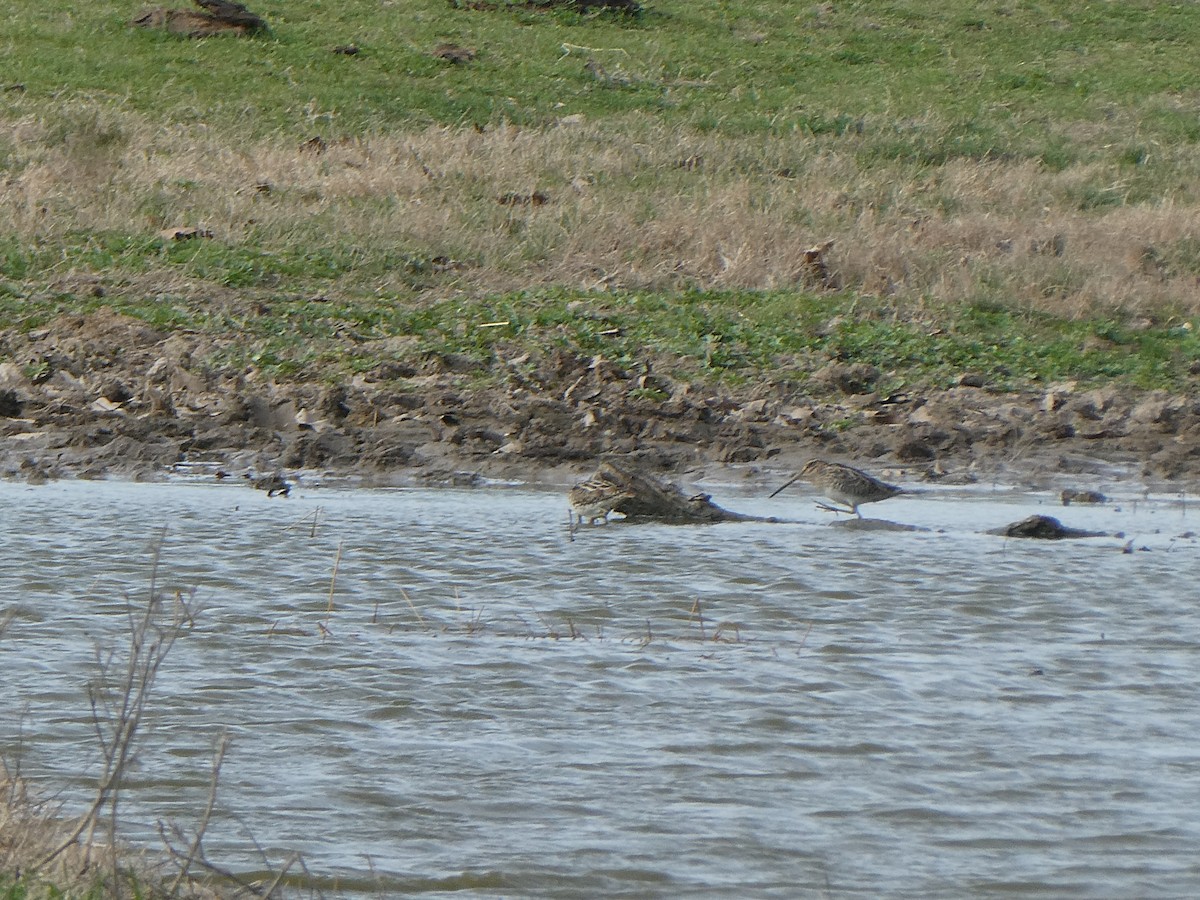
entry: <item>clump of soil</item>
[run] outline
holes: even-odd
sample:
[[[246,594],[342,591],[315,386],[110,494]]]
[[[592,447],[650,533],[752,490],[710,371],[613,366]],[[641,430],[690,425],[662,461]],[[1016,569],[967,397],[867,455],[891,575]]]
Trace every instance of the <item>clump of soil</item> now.
[[[582,13],[598,10],[613,10],[632,15],[641,12],[642,7],[634,0],[450,0],[452,7],[483,11],[510,10],[520,9],[549,10],[560,8],[573,9]]]
[[[376,370],[339,384],[267,377],[255,369],[221,369],[205,364],[219,347],[218,339],[198,333],[166,333],[105,308],[88,315],[68,315],[30,333],[0,332],[0,424],[0,477],[38,478],[58,475],[152,477],[186,466],[230,473],[298,470],[377,481],[485,476],[565,480],[594,469],[601,456],[654,475],[730,464],[753,474],[796,468],[810,456],[868,462],[874,471],[902,470],[905,478],[966,482],[988,477],[1023,481],[1065,474],[1195,482],[1200,462],[1200,401],[1155,392],[1138,396],[1113,388],[1078,390],[1070,384],[1019,394],[993,392],[975,378],[949,390],[887,397],[874,392],[874,372],[830,367],[804,387],[766,382],[743,388],[673,381],[651,358],[632,370],[564,349],[497,360],[488,386],[478,387],[480,363],[470,359],[392,348]]]
[[[228,0],[194,0],[204,11],[199,11],[159,7],[143,10],[134,17],[133,24],[139,27],[165,30],[171,33],[190,38],[201,38],[225,34],[244,35],[253,34],[267,29],[266,20],[248,10],[244,5]]]

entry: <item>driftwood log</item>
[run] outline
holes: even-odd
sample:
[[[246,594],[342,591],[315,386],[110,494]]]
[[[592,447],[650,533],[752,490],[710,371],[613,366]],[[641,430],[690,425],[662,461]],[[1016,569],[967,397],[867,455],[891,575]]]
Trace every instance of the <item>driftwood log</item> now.
[[[190,38],[199,38],[227,34],[245,35],[266,30],[267,24],[265,20],[248,10],[242,4],[225,0],[193,0],[205,12],[159,7],[145,10],[133,18],[133,24],[140,27],[163,29],[171,33]]]
[[[1006,537],[1057,540],[1071,538],[1104,537],[1106,533],[1072,528],[1065,526],[1056,518],[1042,515],[1032,515],[1027,518],[1004,527],[990,530],[987,533]]]
[[[614,510],[623,514],[630,521],[651,520],[676,524],[695,523],[713,523],[727,521],[761,521],[763,518],[728,511],[713,503],[707,494],[688,493],[672,483],[665,483],[652,477],[625,469],[610,462],[603,462],[593,478],[607,482],[629,495],[615,506]]]

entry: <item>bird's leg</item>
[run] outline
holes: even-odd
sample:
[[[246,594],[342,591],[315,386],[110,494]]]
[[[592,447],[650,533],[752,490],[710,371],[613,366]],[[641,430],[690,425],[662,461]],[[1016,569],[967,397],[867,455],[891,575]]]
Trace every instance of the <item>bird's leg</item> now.
[[[837,506],[821,501],[816,501],[816,507],[823,510],[838,513],[850,512],[850,509]]]

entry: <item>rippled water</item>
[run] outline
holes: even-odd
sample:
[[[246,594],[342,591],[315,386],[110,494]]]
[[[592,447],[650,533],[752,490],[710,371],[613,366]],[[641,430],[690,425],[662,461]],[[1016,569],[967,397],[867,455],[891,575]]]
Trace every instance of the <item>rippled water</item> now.
[[[69,804],[81,804],[96,751],[85,685],[96,675],[96,647],[118,646],[126,631],[125,600],[147,596],[154,538],[163,529],[159,587],[193,591],[203,612],[167,658],[124,810],[129,835],[155,844],[155,820],[193,824],[207,796],[211,749],[223,728],[233,735],[207,845],[209,858],[241,871],[261,871],[254,840],[276,865],[298,850],[326,892],[514,897],[735,897],[1194,896],[1200,894],[1200,619],[1195,508],[1179,497],[1131,495],[1101,508],[1053,506],[1051,496],[995,491],[925,493],[866,508],[870,515],[932,528],[920,533],[838,529],[798,488],[771,501],[709,484],[722,506],[795,520],[700,527],[611,524],[567,537],[563,494],[514,489],[347,491],[308,488],[282,500],[238,486],[64,482],[37,487],[0,483],[0,611],[16,612],[0,639],[2,750]],[[1008,541],[979,533],[1037,511],[1125,536],[1062,542]]]

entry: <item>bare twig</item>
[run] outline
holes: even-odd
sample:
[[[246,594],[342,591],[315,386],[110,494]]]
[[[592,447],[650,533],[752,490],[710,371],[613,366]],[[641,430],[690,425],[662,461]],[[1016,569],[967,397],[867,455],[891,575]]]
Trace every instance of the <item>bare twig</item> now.
[[[230,884],[235,884],[246,892],[256,896],[262,896],[263,892],[260,888],[232,871],[217,865],[206,859],[201,848],[197,856],[191,863],[192,867],[198,867]],[[167,826],[161,821],[158,826],[159,835],[170,856],[176,860],[182,860],[185,856],[166,834]],[[180,828],[172,823],[170,827],[174,839],[182,843],[187,843],[187,839]]]
[[[320,523],[323,513],[323,507],[317,507],[313,511],[294,521],[283,529],[285,532],[290,531],[300,525],[309,524],[310,537],[315,537],[317,528]]]
[[[203,839],[215,805],[221,767],[231,740],[227,729],[221,735],[217,742],[212,765],[212,775],[209,793],[204,811],[197,826],[195,835],[186,857],[181,863],[176,877],[169,888],[171,894],[175,893],[187,877],[190,868],[200,852]]]
[[[104,655],[98,654],[99,674],[88,691],[96,731],[102,751],[102,769],[94,797],[88,809],[67,836],[32,866],[34,870],[41,869],[81,839],[86,859],[102,814],[107,810],[110,832],[115,836],[119,803],[124,778],[134,754],[139,731],[158,672],[176,640],[194,617],[181,594],[177,594],[170,613],[165,610],[158,588],[158,577],[164,530],[153,544],[149,595],[143,608],[130,603],[127,608],[130,628],[129,644],[122,674],[114,675],[120,663],[115,650]]]
[[[289,869],[298,862],[302,863],[300,854],[294,852],[283,865],[273,881],[268,885],[262,896],[269,898],[273,896],[276,890],[286,875]]]
[[[653,642],[653,635],[650,621],[647,617],[646,622],[646,633],[640,645],[642,648]]]

